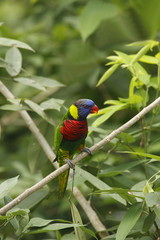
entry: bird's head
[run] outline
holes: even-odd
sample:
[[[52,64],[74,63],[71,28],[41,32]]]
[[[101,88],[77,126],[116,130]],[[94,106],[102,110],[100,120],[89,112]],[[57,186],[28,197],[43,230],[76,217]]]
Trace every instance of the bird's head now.
[[[88,114],[93,113],[97,113],[99,109],[98,108],[92,100],[88,99],[81,99],[77,100],[75,103],[74,102],[71,106],[69,110],[72,117],[75,119],[85,120],[88,115]]]

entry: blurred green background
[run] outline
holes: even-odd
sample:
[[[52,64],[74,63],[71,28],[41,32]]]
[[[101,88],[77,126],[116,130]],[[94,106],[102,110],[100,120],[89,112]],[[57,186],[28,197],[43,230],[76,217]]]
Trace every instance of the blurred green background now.
[[[159,41],[160,35],[160,13],[159,15],[160,4],[160,0],[99,0],[83,0],[79,1],[75,0],[19,0],[2,0],[0,3],[0,20],[3,24],[0,27],[0,37],[4,37],[18,40],[26,43],[34,49],[34,53],[23,49],[21,51],[23,58],[23,68],[22,75],[32,75],[41,76],[56,80],[66,86],[58,87],[53,91],[47,91],[45,96],[33,88],[14,82],[12,78],[8,76],[5,69],[0,68],[1,79],[12,92],[16,96],[22,98],[28,98],[38,103],[50,97],[65,100],[65,107],[69,107],[74,101],[80,98],[91,98],[101,109],[105,100],[112,99],[127,98],[130,81],[131,76],[128,71],[120,69],[114,74],[103,84],[96,88],[96,84],[108,67],[105,66],[107,56],[112,55],[114,50],[123,51],[129,54],[135,52],[136,48],[128,48],[126,45],[132,42],[149,39],[154,39]],[[0,161],[1,181],[8,178],[20,175],[19,183],[12,193],[13,198],[29,187],[53,170],[51,165],[30,132],[26,127],[23,120],[14,112],[1,111],[1,132]],[[49,184],[50,188],[50,193],[47,187],[42,194],[42,202],[36,205],[29,207],[33,208],[32,215],[50,219],[51,218],[71,220],[71,215],[68,203],[63,199],[60,203],[55,196],[58,190],[57,180]],[[102,198],[99,203],[97,196],[92,198],[96,209],[102,221],[112,226],[112,221],[119,221],[123,208],[109,198]],[[99,140],[108,133],[108,130],[113,129],[128,120],[135,114],[135,110],[131,109],[114,115],[107,123],[103,124],[104,134],[96,134],[89,136],[87,144],[91,145]],[[45,122],[34,113],[30,113],[36,123],[39,127],[53,149],[54,149],[54,127]],[[81,165],[86,166],[95,176],[97,171],[101,168],[101,161],[103,161],[106,149],[96,154],[92,163],[88,163],[88,158],[82,161]],[[50,111],[49,114],[53,117],[55,126],[57,125],[66,110],[63,106],[61,111]],[[125,158],[116,155],[110,158],[109,163],[111,165],[115,163],[124,162]],[[142,180],[144,176],[142,169],[136,172],[135,178]],[[157,74],[156,67],[152,66],[147,69],[153,76]],[[115,216],[110,217],[109,212],[111,208],[118,209]],[[1,47],[0,58],[4,57],[7,49],[6,47]],[[84,223],[91,227],[85,214],[81,212]],[[107,183],[113,184],[119,179],[106,179]],[[0,101],[1,105],[6,103],[5,97],[0,96]],[[88,186],[81,186],[84,192],[88,192]],[[29,236],[23,239],[34,239]],[[134,179],[130,179],[132,185]],[[90,124],[93,119],[89,119]]]

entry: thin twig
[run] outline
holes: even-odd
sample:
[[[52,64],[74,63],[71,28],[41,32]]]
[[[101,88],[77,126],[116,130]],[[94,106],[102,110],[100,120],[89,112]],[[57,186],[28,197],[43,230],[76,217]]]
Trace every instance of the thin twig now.
[[[46,184],[56,177],[69,168],[68,164],[66,164],[56,170],[34,185],[30,188],[26,190],[16,198],[0,209],[0,215],[4,214],[5,213],[34,192],[41,188]],[[140,112],[130,120],[119,128],[115,130],[110,134],[107,136],[102,140],[90,148],[91,151],[94,152],[101,148],[106,144],[109,142],[120,133],[124,131],[130,127],[140,119],[146,114],[154,108],[160,104],[160,97],[156,99],[156,100],[146,107]],[[47,142],[39,131],[35,124],[33,126],[33,122],[26,111],[21,111],[20,113],[24,119],[28,119],[28,122],[26,122],[28,126],[35,136],[39,142],[45,152],[49,158],[51,162],[54,159],[51,157],[55,156],[49,146]],[[6,98],[10,98],[15,97],[11,94],[7,95],[6,91],[10,93],[8,89],[4,86],[2,82],[0,82],[0,88],[1,92]],[[72,162],[75,164],[87,156],[87,153],[83,152],[78,155],[78,156],[74,158]],[[92,215],[89,219],[90,219],[92,226],[93,224],[92,219]],[[46,148],[43,146],[47,146]],[[49,151],[49,155],[48,153],[47,151]]]
[[[37,127],[36,125],[31,118],[27,112],[28,111],[23,110],[19,112],[21,116],[24,120],[26,124],[33,134],[41,146],[47,156],[52,163],[54,161],[55,155],[50,147],[48,143]],[[10,92],[8,88],[0,81],[0,91],[6,99],[15,99],[14,95]],[[56,168],[56,165],[55,166]]]

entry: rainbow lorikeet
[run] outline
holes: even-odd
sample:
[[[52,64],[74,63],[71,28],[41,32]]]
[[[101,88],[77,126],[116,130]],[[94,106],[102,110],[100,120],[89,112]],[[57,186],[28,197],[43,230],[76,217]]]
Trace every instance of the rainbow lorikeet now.
[[[88,131],[87,117],[89,113],[94,113],[98,112],[98,108],[92,100],[88,99],[80,99],[71,105],[67,112],[64,116],[61,123],[60,123],[56,129],[55,136],[55,145],[56,157],[55,161],[57,160],[60,166],[65,165],[63,164],[68,163],[70,167],[74,166],[70,159],[72,159],[74,154],[80,151],[86,152],[90,155],[91,155],[91,151],[85,145],[85,139],[87,135]],[[59,198],[63,198],[66,188],[69,174],[69,170],[68,170],[64,172],[59,176]]]

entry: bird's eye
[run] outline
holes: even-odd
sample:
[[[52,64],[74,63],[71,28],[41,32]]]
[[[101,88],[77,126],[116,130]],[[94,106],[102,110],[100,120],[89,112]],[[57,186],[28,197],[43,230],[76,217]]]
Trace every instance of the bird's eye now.
[[[84,109],[85,107],[86,109],[90,107],[88,105],[84,105]]]

